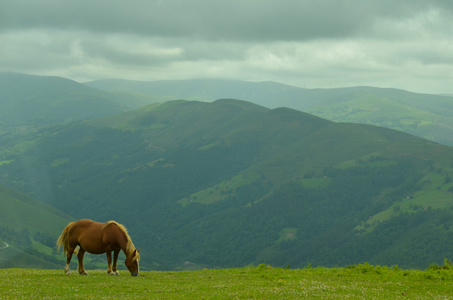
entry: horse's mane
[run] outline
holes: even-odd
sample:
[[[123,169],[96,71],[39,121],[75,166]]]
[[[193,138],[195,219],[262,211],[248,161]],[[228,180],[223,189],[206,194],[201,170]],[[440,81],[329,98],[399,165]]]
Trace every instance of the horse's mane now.
[[[120,224],[117,222],[112,220],[107,222],[104,224],[103,229],[112,224],[116,225],[124,234],[126,238],[127,242],[126,247],[126,256],[130,256],[136,248],[135,247],[128,233],[126,228],[121,224]]]

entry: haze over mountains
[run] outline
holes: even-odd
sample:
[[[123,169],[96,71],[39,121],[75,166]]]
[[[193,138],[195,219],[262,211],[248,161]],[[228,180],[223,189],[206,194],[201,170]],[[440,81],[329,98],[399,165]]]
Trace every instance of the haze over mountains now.
[[[12,73],[0,72],[0,104],[2,108],[0,111],[0,126],[45,125],[106,116],[119,113],[125,110],[119,102],[117,97],[111,94],[79,84],[71,80],[59,77],[49,77]]]
[[[70,96],[85,91],[82,104],[106,95],[102,104],[115,109],[71,117],[70,110],[66,118],[54,119],[53,125],[40,121],[5,124],[0,135],[0,184],[28,195],[62,212],[53,217],[45,216],[55,227],[74,218],[115,219],[127,226],[135,244],[142,249],[143,268],[152,269],[179,269],[188,261],[202,266],[227,267],[264,263],[281,266],[302,267],[308,264],[334,266],[368,262],[378,264],[423,268],[452,256],[453,226],[452,210],[453,174],[453,148],[395,130],[371,125],[334,122],[290,108],[271,108],[235,99],[223,99],[210,102],[179,100],[152,104],[122,113],[129,101],[179,98],[193,86],[189,99],[208,100],[225,82],[214,81],[196,86],[196,81],[154,83],[156,94],[137,89],[133,91],[121,88],[121,93],[101,92],[74,82],[67,83],[78,91],[64,96],[75,101],[46,101],[50,96],[39,97],[39,88],[29,89],[31,95],[21,94],[15,98],[13,90],[0,101],[11,99],[40,99],[42,112],[52,111],[54,104],[79,103]],[[337,90],[305,90],[272,83],[226,82],[225,91],[232,90],[247,96],[258,86],[263,86],[261,99],[271,99],[273,92],[278,101],[297,100],[305,91],[320,99],[313,107],[331,107],[335,91],[342,105],[358,115],[364,112],[349,106],[360,95],[367,95],[368,99],[384,99],[385,108],[400,108],[414,96],[410,111],[424,112],[397,119],[417,122],[433,111],[447,119],[451,98],[372,88],[356,88]],[[14,224],[0,217],[0,240],[8,243],[10,249],[39,253],[40,259],[51,262],[55,258],[46,237],[57,237],[62,228],[27,233],[28,224]],[[60,78],[35,78],[51,82],[43,87],[47,95],[58,95]],[[8,209],[21,210],[20,193],[8,200]],[[427,128],[437,128],[438,122],[427,124]],[[10,241],[16,234],[25,240]],[[371,110],[378,120],[379,110]],[[437,105],[425,105],[431,99]],[[379,117],[390,120],[387,113]],[[424,128],[421,121],[415,128]]]
[[[212,101],[223,98],[246,100],[269,108],[286,107],[304,111],[337,122],[351,122],[377,125],[404,131],[431,140],[449,145],[453,145],[453,105],[452,97],[448,96],[411,93],[403,90],[366,87],[357,87],[333,89],[305,89],[272,82],[250,82],[226,80],[211,80],[135,81],[116,79],[104,79],[83,84],[63,78],[0,72],[2,94],[0,100],[4,108],[0,112],[1,121],[0,126],[50,124],[107,116],[142,107],[148,104],[180,99],[204,101]]]
[[[211,101],[223,98],[240,99],[252,102],[269,108],[286,107],[304,111],[337,122],[351,122],[377,125],[400,130],[448,145],[453,145],[453,122],[451,117],[453,113],[453,104],[452,97],[439,95],[419,94],[402,90],[367,87],[359,87],[324,89],[305,89],[273,82],[250,82],[226,80],[202,80],[158,81],[145,82],[114,79],[106,79],[86,83],[87,85],[106,91],[122,94],[140,95],[144,101],[157,102],[179,99],[207,101]]]

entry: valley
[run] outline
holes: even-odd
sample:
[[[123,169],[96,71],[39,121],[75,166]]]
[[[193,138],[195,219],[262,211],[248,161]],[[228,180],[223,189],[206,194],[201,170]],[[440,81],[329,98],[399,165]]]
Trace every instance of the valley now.
[[[142,257],[142,270],[181,270],[187,268],[231,268],[263,264],[301,268],[305,266],[343,267],[367,261],[371,264],[423,269],[452,256],[453,221],[453,147],[397,130],[369,124],[332,121],[298,110],[285,107],[270,108],[247,101],[227,98],[211,101],[200,101],[204,96],[194,100],[172,100],[120,111],[61,119],[51,123],[12,123],[3,127],[0,136],[0,182],[1,186],[0,240],[8,243],[9,247],[0,249],[10,256],[0,261],[0,267],[11,267],[12,255],[28,257],[17,266],[58,268],[63,265],[63,253],[56,253],[54,244],[65,225],[74,219],[89,218],[98,221],[116,220],[126,226]],[[104,269],[102,257],[89,257],[88,266]],[[128,100],[111,93],[113,107]],[[327,93],[342,95],[339,91],[323,91],[325,100]]]

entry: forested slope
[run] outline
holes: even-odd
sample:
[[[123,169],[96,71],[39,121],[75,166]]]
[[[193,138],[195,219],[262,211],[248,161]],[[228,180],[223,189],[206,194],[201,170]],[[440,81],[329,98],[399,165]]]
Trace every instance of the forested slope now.
[[[2,183],[47,203],[76,218],[90,218],[101,221],[114,219],[127,226],[137,248],[141,248],[143,268],[170,269],[181,267],[188,261],[204,266],[229,267],[263,263],[282,266],[300,267],[308,264],[334,266],[366,261],[422,268],[451,256],[451,204],[453,149],[398,131],[367,125],[331,122],[302,112],[284,108],[269,109],[243,101],[223,99],[209,103],[190,101],[171,101],[113,117],[44,128],[21,137],[21,143],[14,144],[10,135],[8,150],[1,153],[0,178]]]

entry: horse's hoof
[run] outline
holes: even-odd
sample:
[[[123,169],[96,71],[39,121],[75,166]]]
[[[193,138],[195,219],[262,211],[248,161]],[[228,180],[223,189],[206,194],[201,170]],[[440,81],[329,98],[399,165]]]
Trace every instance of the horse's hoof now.
[[[70,266],[68,265],[66,265],[64,269],[65,274],[67,275],[71,275]]]

